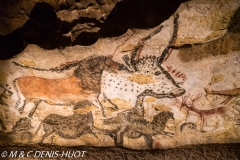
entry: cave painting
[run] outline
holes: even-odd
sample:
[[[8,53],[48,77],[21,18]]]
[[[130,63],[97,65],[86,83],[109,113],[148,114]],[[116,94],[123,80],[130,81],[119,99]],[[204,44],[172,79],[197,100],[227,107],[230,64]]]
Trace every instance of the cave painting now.
[[[179,106],[180,110],[182,109],[186,109],[187,111],[187,115],[185,116],[188,116],[190,110],[191,111],[197,114],[198,114],[201,122],[200,129],[203,130],[203,126],[206,125],[205,122],[206,119],[211,116],[216,116],[220,115],[223,116],[225,114],[226,110],[226,108],[224,107],[218,107],[211,109],[203,110],[197,109],[194,105],[194,101],[198,100],[202,95],[200,94],[195,97],[193,96],[184,96],[181,101],[176,98],[175,104],[178,106]]]
[[[2,129],[1,134],[4,137],[12,144],[38,143],[62,145],[63,141],[66,145],[70,145],[66,141],[72,142],[76,145],[115,146],[119,146],[137,149],[166,148],[190,144],[210,142],[222,142],[226,136],[225,142],[233,141],[239,138],[240,111],[239,88],[228,90],[212,90],[202,86],[200,94],[187,92],[184,83],[189,83],[190,75],[171,64],[162,65],[170,58],[171,48],[177,39],[179,15],[177,13],[173,19],[173,32],[167,45],[158,56],[154,55],[142,56],[141,53],[145,44],[155,36],[159,35],[165,26],[160,25],[145,37],[140,39],[131,52],[129,57],[127,54],[122,57],[123,64],[113,59],[113,54],[109,56],[92,56],[78,61],[68,62],[53,68],[40,68],[24,64],[19,61],[12,61],[12,65],[18,68],[33,70],[39,72],[51,73],[53,72],[57,74],[74,68],[73,72],[67,78],[53,78],[53,79],[35,76],[21,76],[12,80],[14,92],[7,86],[1,85],[2,91],[0,95],[0,104],[6,108],[9,107],[7,99],[14,94],[16,98],[15,108],[20,116],[16,121],[10,132],[5,133],[6,127],[3,115],[0,117]],[[43,107],[61,108],[63,106],[72,108],[72,114],[48,113],[41,117],[36,113],[41,111],[40,106]],[[221,76],[215,76],[209,84],[211,87],[223,81],[226,76],[218,74]],[[34,106],[29,110],[26,106],[31,103]],[[228,132],[228,128],[234,129],[233,133]],[[201,103],[204,101],[208,102],[207,105]],[[210,136],[213,134],[217,135],[213,138]],[[228,98],[223,100],[224,96],[228,96]],[[87,141],[87,137],[91,137]]]
[[[54,69],[37,69],[40,70],[57,71],[67,69],[77,65],[77,67],[74,71],[73,76],[65,79],[47,79],[33,76],[29,77],[21,77],[14,80],[14,88],[17,90],[18,100],[15,107],[21,112],[23,112],[25,104],[31,99],[35,99],[35,106],[29,114],[29,118],[33,115],[39,103],[43,101],[48,103],[57,104],[75,104],[76,102],[90,98],[91,99],[93,94],[98,100],[100,109],[101,108],[105,117],[105,108],[102,101],[108,101],[112,104],[114,109],[118,111],[118,106],[112,103],[112,99],[117,98],[123,98],[130,103],[139,114],[143,115],[143,108],[142,104],[145,97],[148,96],[152,96],[158,98],[174,98],[185,93],[184,89],[179,87],[172,77],[161,66],[161,64],[167,55],[170,48],[169,47],[174,41],[177,33],[178,23],[178,15],[175,16],[174,23],[174,33],[168,45],[159,57],[152,56],[144,57],[138,60],[137,58],[146,41],[156,34],[160,32],[163,26],[161,26],[152,33],[140,41],[131,54],[131,59],[126,56],[123,57],[127,66],[125,66],[114,61],[109,57],[95,57],[78,62],[74,62],[63,65]],[[145,84],[140,84],[133,79],[128,78],[135,75],[150,76],[153,81]],[[99,94],[100,85],[101,87],[101,94],[97,97],[95,96]],[[22,66],[16,62],[13,63],[17,65]],[[119,72],[123,74],[113,72]],[[36,69],[36,68],[30,67]]]
[[[207,94],[218,95],[228,96],[229,97],[220,104],[227,104],[231,99],[235,97],[240,96],[240,88],[236,88],[232,89],[224,90],[217,91],[211,90],[208,88],[204,88],[204,89]]]

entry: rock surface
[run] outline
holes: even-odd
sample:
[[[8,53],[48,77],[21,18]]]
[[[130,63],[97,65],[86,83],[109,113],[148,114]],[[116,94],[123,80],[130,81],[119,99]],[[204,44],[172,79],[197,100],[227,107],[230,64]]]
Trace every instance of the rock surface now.
[[[223,0],[206,0],[178,1],[173,4],[163,1],[159,4],[156,0],[151,4],[146,1],[138,2],[134,0],[126,1],[68,1],[46,1],[27,3],[21,0],[17,6],[24,6],[24,10],[16,8],[16,14],[20,15],[21,23],[17,22],[12,18],[13,25],[6,30],[1,31],[1,42],[11,48],[13,38],[20,41],[14,44],[11,51],[1,46],[1,54],[8,56],[8,52],[22,50],[20,54],[10,59],[0,61],[0,115],[1,137],[5,137],[0,141],[1,146],[24,146],[30,144],[34,145],[39,144],[65,146],[81,146],[122,147],[139,150],[154,149],[166,149],[184,146],[217,143],[240,143],[240,137],[240,38],[240,4],[238,0],[227,1]],[[165,6],[165,10],[157,11]]]
[[[60,159],[75,159],[80,158],[84,159],[89,160],[96,160],[94,159],[103,160],[111,160],[115,159],[124,160],[130,160],[135,159],[142,160],[151,159],[155,160],[176,159],[182,159],[180,160],[191,159],[206,160],[219,159],[238,160],[240,155],[240,144],[207,144],[209,145],[187,146],[181,148],[177,148],[165,150],[157,150],[159,149],[141,151],[122,148],[113,147],[109,148],[108,147],[104,148],[90,147],[70,147],[48,146],[32,146],[22,147],[21,149],[24,153],[23,158],[14,158],[15,159],[30,159],[34,157],[34,159],[40,158],[41,156],[45,159],[54,157]],[[16,157],[20,154],[18,147],[3,147],[5,148],[0,148],[0,152],[7,151],[11,153],[12,150],[14,153],[17,151]],[[49,157],[43,154],[39,154],[42,152],[35,152],[37,151],[43,151],[55,152],[59,153],[58,156],[54,155]],[[76,154],[76,156],[71,157],[73,152],[81,152],[81,154]],[[29,152],[29,158],[25,155]],[[86,151],[84,155],[82,151]],[[69,152],[71,154],[65,154]],[[41,153],[47,153],[43,152]],[[83,158],[81,156],[83,155]]]

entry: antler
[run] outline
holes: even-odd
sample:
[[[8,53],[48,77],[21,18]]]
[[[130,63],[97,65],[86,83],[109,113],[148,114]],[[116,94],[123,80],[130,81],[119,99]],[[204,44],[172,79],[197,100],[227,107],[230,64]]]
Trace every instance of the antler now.
[[[168,46],[164,49],[158,61],[158,62],[159,67],[162,63],[169,55],[170,46],[175,42],[177,36],[178,28],[178,24],[179,14],[176,14],[175,18],[174,16],[174,28],[172,37],[169,42]]]
[[[187,100],[190,96],[190,94],[186,96],[181,96],[181,101],[176,98],[175,99],[173,103],[173,105],[176,105],[180,107],[180,111],[181,110],[183,106],[187,106],[188,107],[186,103]]]
[[[194,101],[195,101],[201,97],[202,95],[200,92],[197,96],[196,95],[194,99],[193,96],[190,96],[191,104],[192,107],[194,107]]]
[[[202,95],[200,92],[199,94],[194,97],[196,98],[191,98],[194,96],[190,96],[191,101],[195,101],[201,97]]]

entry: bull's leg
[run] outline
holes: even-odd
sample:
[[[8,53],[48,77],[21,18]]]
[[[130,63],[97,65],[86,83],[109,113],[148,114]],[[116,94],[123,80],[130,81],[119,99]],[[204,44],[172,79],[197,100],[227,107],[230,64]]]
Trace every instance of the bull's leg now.
[[[115,145],[118,146],[123,146],[123,137],[125,133],[128,128],[128,126],[121,126],[120,130],[119,130],[114,138],[115,142]]]
[[[105,109],[101,102],[102,101],[104,100],[102,93],[100,93],[97,99],[99,105],[102,112],[102,116],[106,117]]]
[[[152,149],[153,142],[152,135],[144,134],[144,138],[146,143],[148,147],[148,149]]]
[[[97,139],[99,137],[93,132],[92,127],[88,126],[86,130],[83,132],[86,134],[91,133],[89,134],[93,134]]]
[[[28,116],[30,119],[36,110],[38,106],[42,100],[40,98],[38,101],[37,99],[34,103],[35,106],[34,107],[29,114]]]
[[[201,118],[201,123],[200,128],[201,132],[205,132],[203,130],[203,128],[205,124],[205,120],[204,116],[199,117]]]
[[[20,98],[19,97],[16,103],[15,107],[19,112],[21,115],[24,111],[24,108],[26,104],[26,100],[23,100]],[[20,107],[21,102],[22,104]]]
[[[16,82],[18,79],[18,78],[13,81],[13,86],[17,94],[17,99],[18,97],[15,107],[19,112],[20,113],[22,114],[24,109],[25,104],[25,100],[22,100],[19,92],[17,87]],[[21,107],[20,105],[22,101],[23,105]]]
[[[43,144],[44,139],[53,133],[54,131],[51,126],[47,125],[49,124],[44,124],[43,122],[43,128],[45,133],[42,137],[41,142],[40,140],[40,144]]]
[[[132,112],[142,117],[144,116],[144,108],[143,104],[144,98],[147,96],[140,94],[142,95],[140,95],[137,97],[137,101],[135,106],[132,110],[134,111]]]
[[[105,93],[100,93],[97,99],[100,105],[102,112],[102,114],[105,118],[106,116],[106,109],[102,103],[102,101],[107,101],[114,106],[110,109],[115,110],[119,109],[118,108],[116,105],[111,102],[111,100],[106,97]]]
[[[118,106],[113,103],[108,97],[107,98],[104,92],[103,95],[103,96],[105,99],[106,100],[111,104],[112,104],[113,108],[113,110],[117,110],[118,108]]]

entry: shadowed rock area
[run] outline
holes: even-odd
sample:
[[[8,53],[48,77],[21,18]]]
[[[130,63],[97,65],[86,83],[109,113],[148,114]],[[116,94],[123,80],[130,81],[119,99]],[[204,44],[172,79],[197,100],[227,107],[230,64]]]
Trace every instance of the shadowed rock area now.
[[[204,145],[188,146],[179,148],[164,150],[153,150],[149,151],[149,150],[142,151],[119,148],[111,147],[113,148],[107,148],[85,147],[71,147],[49,146],[27,146],[19,148],[20,147],[1,147],[0,152],[7,151],[23,151],[26,153],[30,151],[33,151],[29,156],[34,157],[34,151],[58,151],[59,155],[56,159],[77,159],[75,158],[62,156],[62,152],[63,153],[67,151],[71,152],[82,151],[86,151],[82,159],[82,157],[79,159],[94,160],[134,160],[132,159],[143,160],[149,159],[156,160],[168,160],[179,159],[184,160],[188,159],[207,160],[211,160],[215,159],[222,160],[236,160],[240,159],[240,144],[207,144],[209,145]],[[24,155],[25,159],[32,159]],[[36,159],[40,159],[36,153]],[[3,158],[7,160],[11,158]],[[52,159],[50,158],[43,158],[46,159]],[[19,159],[18,157],[14,159]]]
[[[1,10],[0,21],[3,27],[0,31],[0,59],[8,59],[21,52],[29,44],[36,44],[46,49],[63,48],[67,46],[78,45],[90,45],[96,42],[100,38],[119,36],[125,33],[127,29],[136,28],[146,29],[155,27],[170,17],[185,0],[160,0],[162,1],[154,0],[150,2],[146,0],[137,1],[139,0],[107,1],[86,0],[82,1],[65,0],[63,1],[60,0],[53,3],[47,1],[37,2],[31,1],[27,2],[23,1],[18,1],[18,5],[12,1],[6,2],[0,1]],[[16,12],[11,12],[10,10],[14,10]]]
[[[221,38],[210,42],[205,43],[193,44],[186,44],[180,47],[176,47],[180,49],[179,50],[178,57],[184,62],[194,61],[198,61],[202,59],[212,57],[223,56],[229,53],[229,51],[236,51],[234,52],[240,51],[240,21],[239,23],[240,17],[240,7],[231,18],[231,20],[229,24],[228,25],[228,30],[229,32]]]

